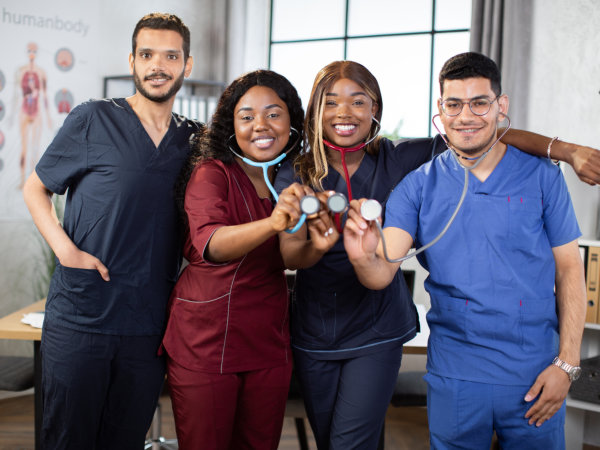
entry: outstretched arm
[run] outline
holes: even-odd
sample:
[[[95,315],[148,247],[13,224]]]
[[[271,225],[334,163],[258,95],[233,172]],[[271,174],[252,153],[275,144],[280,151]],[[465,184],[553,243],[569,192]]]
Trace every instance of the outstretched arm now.
[[[350,261],[360,282],[367,288],[376,290],[385,288],[393,279],[401,263],[391,263],[386,260],[383,253],[383,246],[375,221],[366,221],[360,213],[360,206],[366,199],[352,200],[344,231],[344,245]],[[400,257],[406,255],[412,244],[412,237],[404,230],[392,227],[388,227],[383,230],[388,252],[393,257]]]
[[[298,221],[301,215],[299,201],[305,194],[305,186],[294,183],[280,193],[279,199],[273,211],[269,217],[263,219],[237,225],[224,226],[216,230],[207,244],[206,255],[210,261],[218,263],[229,261],[240,257],[253,250],[271,237],[286,229],[294,226]]]
[[[559,322],[560,341],[558,358],[574,366],[580,365],[580,349],[586,314],[586,294],[582,259],[580,255],[577,240],[553,249],[554,257],[556,264],[556,292]],[[524,401],[530,401],[537,397],[536,401],[527,412],[525,416],[529,420],[529,424],[539,426],[554,415],[561,406],[568,393],[570,386],[570,381],[566,372],[554,365],[550,365],[540,374],[526,396]]]
[[[550,145],[550,158],[563,161],[571,165],[580,179],[588,184],[593,185],[600,183],[600,151],[591,147],[566,142],[558,139],[554,140],[551,138],[538,134],[522,130],[510,129],[502,139],[502,143],[512,145],[528,153],[543,157],[548,157],[548,148]],[[498,135],[501,135],[504,129],[498,129]]]
[[[23,192],[25,202],[36,225],[42,235],[57,257],[61,264],[66,267],[97,270],[105,281],[109,281],[108,269],[98,258],[77,248],[77,247],[65,232],[58,219],[51,199],[53,194],[44,185],[34,170],[24,185]]]

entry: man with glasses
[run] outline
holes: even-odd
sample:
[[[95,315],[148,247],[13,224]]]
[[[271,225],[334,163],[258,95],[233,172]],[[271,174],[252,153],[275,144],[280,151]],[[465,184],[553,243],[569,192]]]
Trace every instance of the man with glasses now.
[[[584,273],[576,239],[581,235],[561,170],[549,160],[528,155],[496,140],[497,127],[507,114],[509,102],[500,87],[500,73],[494,61],[477,53],[461,53],[444,64],[439,77],[442,98],[437,102],[450,149],[406,177],[394,190],[387,204],[384,234],[390,256],[403,256],[415,241],[417,248],[435,238],[455,209],[464,181],[464,166],[471,167],[487,152],[484,158],[469,174],[468,193],[453,225],[441,240],[419,256],[420,263],[430,272],[425,286],[431,297],[431,308],[427,317],[431,332],[428,347],[428,414],[432,449],[489,449],[494,429],[502,448],[564,449],[565,399],[572,381],[579,376],[580,347],[586,313]],[[346,249],[362,283],[372,289],[382,289],[400,267],[385,260],[377,229],[359,216],[359,202],[354,202],[344,235]]]

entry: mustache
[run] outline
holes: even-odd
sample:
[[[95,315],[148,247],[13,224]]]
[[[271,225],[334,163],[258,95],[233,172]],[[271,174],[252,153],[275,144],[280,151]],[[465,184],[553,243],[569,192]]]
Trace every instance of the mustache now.
[[[160,78],[164,78],[171,81],[172,77],[162,72],[157,72],[159,73],[154,73],[150,75],[148,75],[144,77],[144,81]]]

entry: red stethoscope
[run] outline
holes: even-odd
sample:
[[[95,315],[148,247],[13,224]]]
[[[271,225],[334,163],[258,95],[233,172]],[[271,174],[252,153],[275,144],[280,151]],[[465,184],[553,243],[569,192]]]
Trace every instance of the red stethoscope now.
[[[380,122],[373,116],[372,119],[376,125],[376,131],[373,137],[366,141],[354,147],[341,147],[333,144],[325,139],[323,139],[323,144],[327,147],[340,152],[342,165],[348,193],[348,203],[353,199],[350,178],[346,162],[346,152],[355,152],[363,149],[377,138],[381,129]],[[337,212],[334,215],[334,219],[339,233],[342,233],[341,214],[343,213]]]

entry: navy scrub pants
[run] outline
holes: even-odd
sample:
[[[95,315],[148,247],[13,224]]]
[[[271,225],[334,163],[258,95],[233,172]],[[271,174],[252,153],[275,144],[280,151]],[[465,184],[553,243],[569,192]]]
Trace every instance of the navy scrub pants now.
[[[346,450],[357,449],[372,450],[377,448],[387,409],[394,390],[402,357],[402,344],[396,347],[348,359],[334,360],[319,360],[311,358],[309,353],[294,348],[295,371],[300,384],[307,414],[319,450]]]
[[[163,384],[165,375],[164,358],[157,356],[157,350],[161,342],[161,336],[117,336],[82,332],[54,325],[45,321],[41,343],[42,371],[43,421],[41,434],[42,448],[46,450],[132,450],[143,449],[146,434],[149,428]]]

